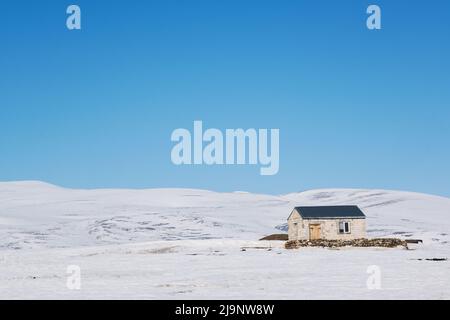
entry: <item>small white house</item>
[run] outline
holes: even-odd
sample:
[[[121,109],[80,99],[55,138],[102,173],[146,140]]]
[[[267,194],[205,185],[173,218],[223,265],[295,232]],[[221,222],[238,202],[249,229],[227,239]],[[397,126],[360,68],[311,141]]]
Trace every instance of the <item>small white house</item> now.
[[[366,222],[364,213],[356,206],[311,206],[309,207],[295,207],[288,219],[288,234],[289,240],[315,240],[319,239],[336,240],[346,240],[366,238]]]

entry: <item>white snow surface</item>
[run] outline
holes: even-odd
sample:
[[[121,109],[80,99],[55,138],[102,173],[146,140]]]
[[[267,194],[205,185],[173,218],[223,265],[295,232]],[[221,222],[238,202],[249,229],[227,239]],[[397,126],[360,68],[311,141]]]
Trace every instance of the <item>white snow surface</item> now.
[[[227,193],[188,189],[150,189],[146,190],[112,189],[84,190],[67,189],[36,181],[0,182],[0,299],[301,299],[450,299],[450,261],[428,261],[433,258],[450,258],[450,199],[442,197],[403,191],[345,189],[322,189],[277,196],[239,192]],[[404,239],[422,239],[424,244],[411,246],[412,250],[376,248],[348,248],[334,249],[308,248],[296,250],[285,250],[281,241],[258,241],[262,236],[286,232],[286,220],[294,206],[315,205],[354,205],[359,206],[367,216],[368,237],[396,237]],[[81,270],[81,290],[71,290],[67,288],[68,265],[78,265]],[[372,265],[379,266],[381,289],[371,290],[366,283],[372,279],[367,271]]]

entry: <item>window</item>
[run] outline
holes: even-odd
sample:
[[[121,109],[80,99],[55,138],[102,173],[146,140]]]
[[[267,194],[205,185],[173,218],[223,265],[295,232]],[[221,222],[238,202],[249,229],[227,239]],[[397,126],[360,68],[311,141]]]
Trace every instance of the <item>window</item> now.
[[[339,233],[342,234],[346,234],[350,233],[350,222],[345,221],[341,221],[340,223],[339,221]]]

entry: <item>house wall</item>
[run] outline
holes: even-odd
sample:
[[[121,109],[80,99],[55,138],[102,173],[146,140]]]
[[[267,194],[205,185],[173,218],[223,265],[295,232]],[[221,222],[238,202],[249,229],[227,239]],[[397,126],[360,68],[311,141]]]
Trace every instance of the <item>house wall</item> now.
[[[309,224],[321,224],[321,239],[338,240],[346,240],[357,239],[366,237],[366,223],[365,219],[302,219],[295,209],[288,219],[288,236],[289,240],[305,240],[309,239]],[[350,233],[346,234],[339,234],[339,221],[345,221],[350,222]]]
[[[304,232],[303,224],[303,220],[300,215],[296,210],[293,210],[288,220],[288,239],[291,240],[298,240],[304,237],[305,237]]]

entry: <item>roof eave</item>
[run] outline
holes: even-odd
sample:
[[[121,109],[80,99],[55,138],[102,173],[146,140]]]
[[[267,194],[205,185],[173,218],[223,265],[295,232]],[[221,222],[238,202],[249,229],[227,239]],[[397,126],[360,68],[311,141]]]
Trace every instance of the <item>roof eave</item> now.
[[[358,217],[352,216],[348,216],[330,217],[306,217],[302,216],[303,219],[308,220],[313,220],[330,219],[366,219],[366,217],[364,216],[356,216]]]

